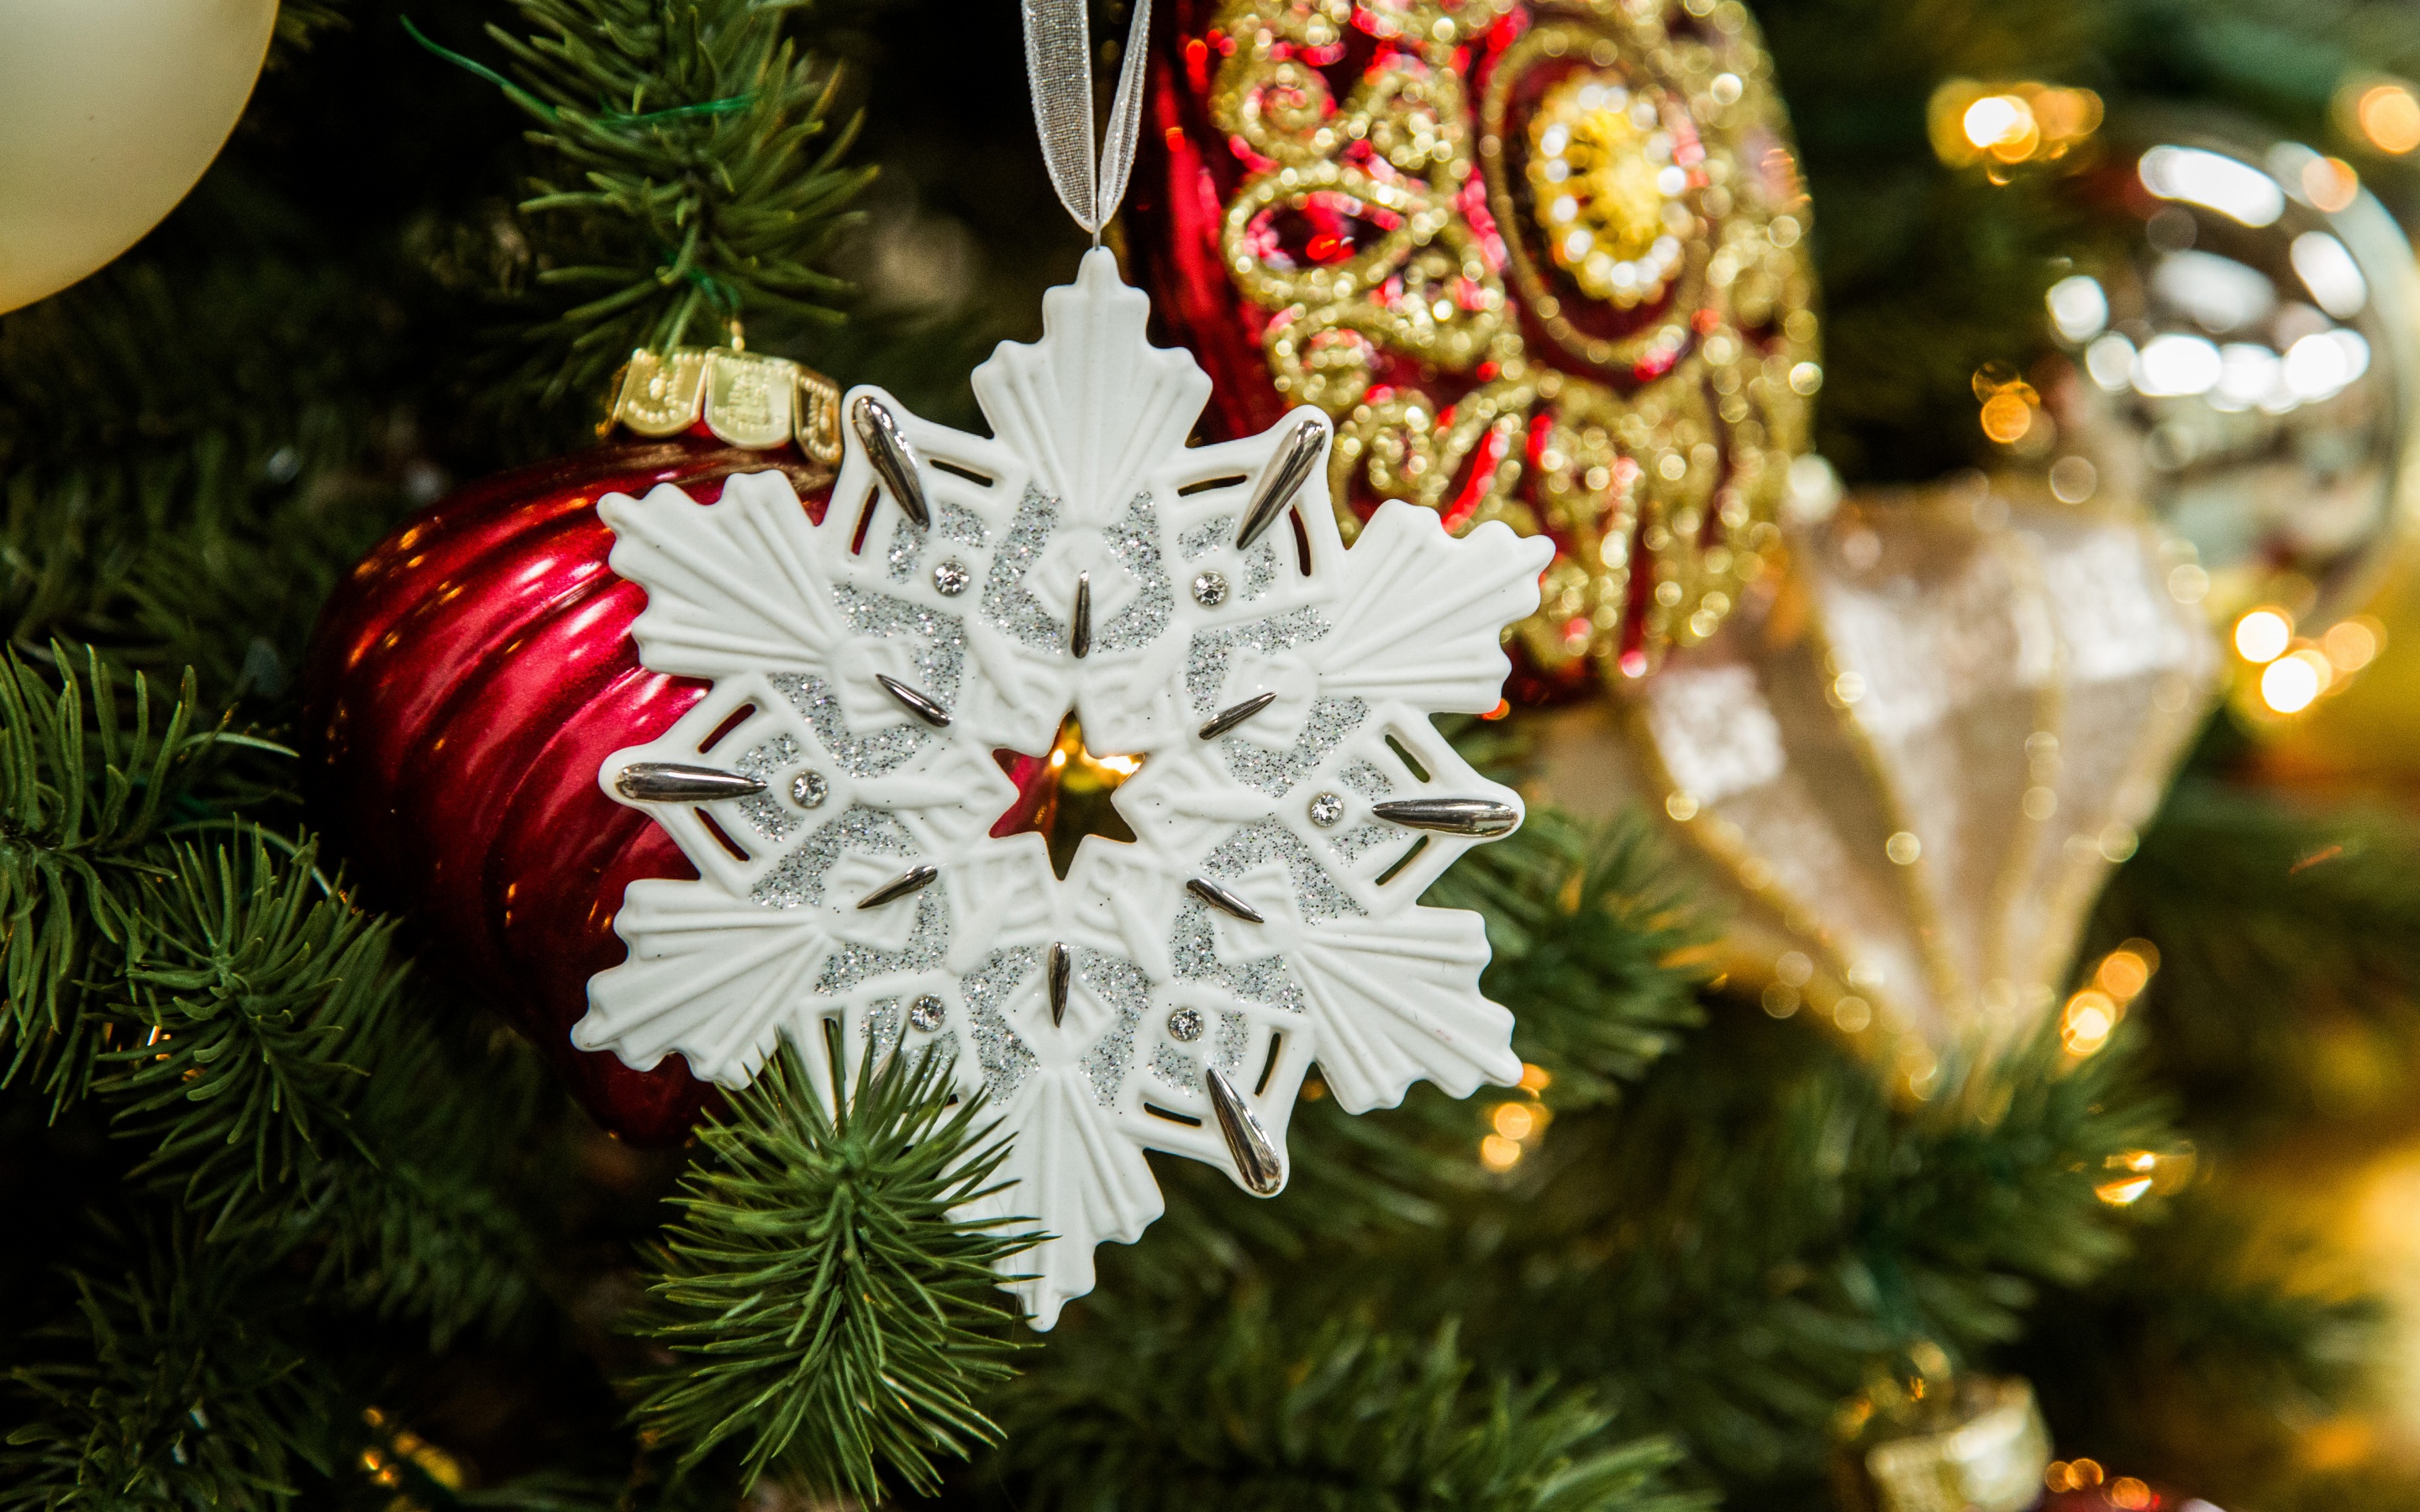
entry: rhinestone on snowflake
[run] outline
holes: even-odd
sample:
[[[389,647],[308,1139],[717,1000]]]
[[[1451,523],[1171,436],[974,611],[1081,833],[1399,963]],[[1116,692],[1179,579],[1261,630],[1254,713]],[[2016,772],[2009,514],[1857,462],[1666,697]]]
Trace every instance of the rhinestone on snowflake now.
[[[1469,845],[1518,825],[1518,795],[1480,777],[1432,725],[1433,715],[1492,710],[1508,670],[1500,630],[1534,610],[1549,545],[1490,522],[1455,540],[1431,510],[1388,502],[1345,549],[1326,493],[1326,420],[1304,409],[1256,437],[1189,447],[1210,384],[1187,354],[1147,344],[1148,304],[1095,250],[1073,285],[1046,295],[1041,342],[1003,345],[972,377],[990,438],[924,422],[880,390],[853,390],[845,461],[819,522],[775,471],[732,477],[706,506],[671,486],[601,501],[615,571],[647,594],[632,631],[648,670],[713,686],[654,741],[613,753],[597,773],[606,793],[652,815],[698,873],[631,883],[613,918],[629,957],[594,978],[573,1042],[644,1069],[677,1053],[703,1080],[743,1086],[788,1035],[828,1106],[911,1027],[1011,1136],[996,1186],[963,1216],[1027,1224],[1051,1237],[1005,1266],[1037,1329],[1093,1286],[1095,1244],[1136,1240],[1162,1209],[1146,1149],[1208,1161],[1260,1196],[1283,1187],[1285,1125],[1311,1065],[1346,1110],[1392,1105],[1420,1078],[1457,1095],[1518,1080],[1509,1013],[1478,991],[1488,950],[1478,915],[1420,906],[1420,893]],[[1128,775],[1108,796],[1122,824],[1084,832],[1061,875],[995,751],[1047,764],[1071,714],[1087,750]],[[1332,839],[1308,810],[1342,788],[1373,798],[1369,822]],[[813,764],[823,801],[783,806],[764,791],[770,774]],[[911,565],[933,535],[949,540],[965,579]]]
[[[794,803],[800,809],[811,810],[821,807],[828,797],[830,783],[821,774],[811,770],[799,773],[793,779],[790,786],[790,794]]]
[[[936,589],[944,596],[954,597],[963,593],[972,580],[971,574],[965,563],[954,559],[942,561],[934,568],[933,579]]]
[[[1344,810],[1343,799],[1339,794],[1330,791],[1319,793],[1311,802],[1309,812],[1311,822],[1322,828],[1331,827],[1339,822]]]

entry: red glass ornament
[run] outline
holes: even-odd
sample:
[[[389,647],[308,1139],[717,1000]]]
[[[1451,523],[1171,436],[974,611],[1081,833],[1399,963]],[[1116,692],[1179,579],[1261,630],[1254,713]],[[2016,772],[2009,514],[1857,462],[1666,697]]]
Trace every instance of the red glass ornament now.
[[[1735,607],[1778,545],[1774,518],[1805,429],[1816,368],[1803,189],[1752,23],[1670,8],[1584,8],[1528,0],[1360,0],[1314,8],[1295,0],[1174,0],[1148,66],[1145,123],[1123,217],[1129,273],[1152,294],[1159,330],[1190,349],[1215,382],[1202,429],[1214,440],[1263,430],[1296,403],[1317,404],[1338,423],[1336,493],[1347,540],[1386,497],[1412,498],[1435,507],[1456,532],[1491,517],[1557,544],[1540,610],[1512,636],[1514,702],[1556,702],[1646,675],[1667,647],[1703,640]],[[1581,281],[1554,206],[1540,206],[1530,169],[1565,116],[1621,127],[1592,150],[1625,161],[1636,193],[1607,193],[1597,245],[1655,233],[1662,273],[1610,288]]]
[[[600,498],[674,484],[710,502],[732,474],[780,469],[819,519],[832,475],[795,453],[736,449],[702,434],[624,443],[498,475],[468,486],[413,517],[358,563],[323,610],[305,671],[303,741],[307,811],[370,905],[402,912],[429,938],[425,959],[515,1022],[551,1059],[599,1124],[638,1143],[677,1142],[715,1093],[674,1056],[647,1072],[571,1045],[567,1030],[586,1011],[587,979],[625,958],[612,920],[631,880],[696,876],[672,840],[644,814],[612,801],[597,786],[597,771],[612,751],[656,737],[705,694],[706,684],[645,671],[628,632],[645,594],[608,567],[613,537],[594,509]]]

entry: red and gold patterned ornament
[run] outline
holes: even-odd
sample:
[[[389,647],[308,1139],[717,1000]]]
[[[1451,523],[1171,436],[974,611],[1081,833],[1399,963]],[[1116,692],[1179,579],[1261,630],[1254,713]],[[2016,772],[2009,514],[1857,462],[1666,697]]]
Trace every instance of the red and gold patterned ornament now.
[[[366,903],[406,913],[445,945],[432,959],[527,1032],[602,1125],[642,1143],[681,1139],[712,1092],[676,1057],[641,1072],[613,1055],[574,1049],[566,1031],[587,1010],[586,980],[625,956],[612,918],[629,881],[696,874],[662,828],[600,792],[595,775],[607,754],[659,735],[699,700],[706,685],[645,671],[628,633],[645,594],[606,564],[614,537],[595,512],[599,499],[673,482],[707,502],[730,475],[779,468],[819,517],[839,455],[838,390],[794,363],[733,350],[683,350],[663,358],[639,352],[618,384],[609,426],[631,433],[595,451],[504,473],[438,501],[374,549],[340,585],[323,612],[306,671],[304,729],[309,812],[338,855],[355,863]]]
[[[1330,487],[1346,537],[1387,498],[1436,507],[1457,532],[1494,517],[1557,543],[1539,613],[1518,627],[1531,696],[1584,686],[1589,671],[1641,677],[1666,649],[1712,636],[1773,557],[1788,464],[1806,446],[1807,398],[1819,384],[1805,199],[1754,24],[1735,0],[1525,4],[1510,0],[1179,0],[1155,70],[1126,250],[1166,321],[1217,379],[1216,423],[1229,436],[1262,428],[1295,403],[1315,403],[1338,422]]]

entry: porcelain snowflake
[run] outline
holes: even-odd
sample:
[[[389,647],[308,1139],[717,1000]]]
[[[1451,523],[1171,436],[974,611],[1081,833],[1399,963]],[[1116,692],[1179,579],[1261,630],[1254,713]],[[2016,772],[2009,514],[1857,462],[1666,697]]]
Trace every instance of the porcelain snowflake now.
[[[1420,1077],[1457,1096],[1518,1078],[1508,1013],[1477,988],[1489,950],[1477,915],[1419,906],[1421,890],[1468,845],[1519,825],[1517,795],[1480,778],[1432,727],[1432,714],[1492,709],[1508,669],[1498,633],[1534,609],[1549,545],[1491,523],[1456,541],[1430,510],[1389,502],[1345,549],[1326,496],[1326,420],[1304,409],[1256,438],[1188,448],[1211,384],[1187,354],[1146,343],[1147,301],[1095,250],[1074,285],[1047,294],[1040,343],[1004,346],[972,378],[992,440],[923,422],[876,388],[850,393],[848,451],[823,522],[814,524],[779,471],[733,478],[710,506],[669,486],[598,506],[618,538],[610,563],[649,596],[633,630],[647,668],[712,682],[712,692],[656,742],[614,753],[598,774],[608,794],[648,810],[681,845],[700,877],[633,883],[615,919],[629,959],[593,979],[576,1042],[646,1068],[677,1052],[703,1079],[743,1086],[786,1034],[807,1050],[821,1096],[840,1096],[864,1056],[932,1049],[952,1057],[962,1089],[986,1091],[1014,1139],[988,1216],[1021,1215],[1051,1236],[1008,1283],[1041,1329],[1093,1285],[1095,1243],[1134,1241],[1163,1208],[1145,1149],[1213,1162],[1263,1196],[1282,1187],[1287,1117],[1311,1063],[1348,1111],[1392,1105]],[[1050,752],[1071,711],[1088,748],[1135,774],[1113,795],[1132,841],[1086,835],[1062,879],[1043,834],[1001,825],[1019,795],[1001,758]]]

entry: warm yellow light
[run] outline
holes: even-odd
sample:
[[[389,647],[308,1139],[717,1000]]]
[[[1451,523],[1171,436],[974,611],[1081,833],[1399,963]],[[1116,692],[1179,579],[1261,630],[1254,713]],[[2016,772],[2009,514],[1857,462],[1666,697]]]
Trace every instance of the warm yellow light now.
[[[2149,1191],[2152,1184],[2152,1179],[2149,1176],[2124,1178],[2098,1184],[2095,1189],[2096,1196],[2105,1203],[2114,1206],[2127,1206],[2136,1201]]]
[[[1988,95],[1977,100],[1967,107],[1962,118],[1962,128],[1969,144],[1978,149],[1987,149],[2023,131],[2031,125],[2031,111],[2023,100],[2009,95]]]
[[[1535,1131],[1537,1120],[1531,1107],[1520,1103],[1503,1103],[1495,1107],[1491,1121],[1497,1134],[1508,1139],[1518,1141],[1526,1139]]]
[[[2141,1512],[2154,1505],[2156,1498],[2146,1483],[2134,1477],[2122,1476],[2112,1481],[2104,1494],[2112,1505],[2125,1512]]]
[[[1544,1068],[1529,1063],[1524,1063],[1519,1084],[1522,1088],[1534,1094],[1542,1092],[1551,1084],[1552,1076]]]
[[[2095,985],[2112,998],[2121,1002],[2130,1000],[2139,994],[2149,979],[2151,969],[2143,957],[2132,950],[2120,949],[2104,958],[2095,975]]]
[[[2331,156],[2310,160],[2302,170],[2301,180],[2304,194],[2317,208],[2331,213],[2341,211],[2352,203],[2360,188],[2357,171],[2342,160]]]
[[[1095,764],[1129,777],[1140,768],[1141,757],[1129,754],[1111,754],[1094,758]]]
[[[2320,640],[2321,650],[2335,670],[2348,674],[2360,671],[2373,660],[2382,646],[2383,630],[2378,622],[2365,615],[2333,625]]]
[[[1067,764],[1068,753],[1063,748],[1053,749],[1048,759],[1048,765],[1054,769],[1063,768]]]
[[[1980,424],[1987,438],[1995,442],[2011,443],[2022,439],[2032,427],[2035,410],[2023,394],[2012,391],[2003,391],[1985,401],[1980,410]]]
[[[2376,85],[2361,95],[2354,113],[2363,134],[2378,148],[2391,154],[2404,154],[2420,147],[2420,100],[2415,98],[2411,88],[2398,83]]]
[[[2325,688],[2333,673],[2323,655],[2306,649],[2271,662],[2261,674],[2260,696],[2269,708],[2279,714],[2293,714],[2308,707]]]
[[[2292,623],[2280,609],[2262,608],[2248,611],[2237,621],[2232,639],[2239,655],[2248,661],[2258,664],[2271,662],[2285,653],[2290,643],[2293,632]]]
[[[2107,1042],[2118,1020],[2118,1008],[2114,999],[2099,990],[2087,988],[2073,995],[2069,1000],[2062,1016],[2060,1030],[2063,1046],[2070,1055],[2080,1058],[2094,1054]]]
[[[1523,1157],[1523,1147],[1519,1142],[1496,1134],[1489,1134],[1481,1141],[1481,1159],[1489,1168],[1499,1171],[1509,1169]]]

